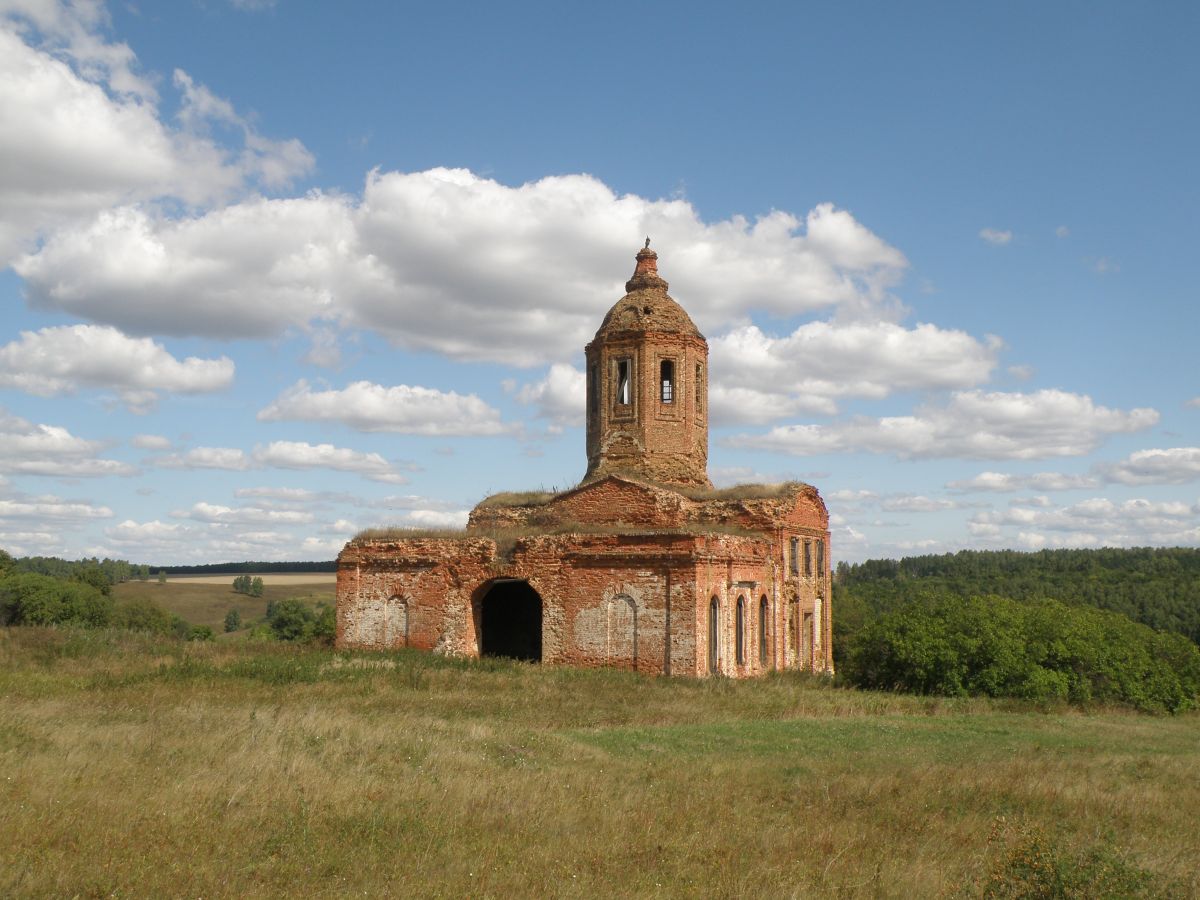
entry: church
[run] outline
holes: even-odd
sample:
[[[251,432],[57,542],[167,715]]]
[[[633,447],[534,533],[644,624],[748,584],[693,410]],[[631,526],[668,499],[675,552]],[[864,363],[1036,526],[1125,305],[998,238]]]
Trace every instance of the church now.
[[[746,677],[789,668],[831,673],[829,514],[816,488],[799,482],[715,489],[708,477],[708,343],[658,273],[658,255],[646,243],[623,297],[610,309],[586,349],[586,470],[580,485],[560,493],[501,493],[479,502],[462,532],[412,531],[366,532],[350,541],[337,558],[337,647],[363,649],[415,648],[453,655],[507,657],[549,664],[630,669],[645,674]]]

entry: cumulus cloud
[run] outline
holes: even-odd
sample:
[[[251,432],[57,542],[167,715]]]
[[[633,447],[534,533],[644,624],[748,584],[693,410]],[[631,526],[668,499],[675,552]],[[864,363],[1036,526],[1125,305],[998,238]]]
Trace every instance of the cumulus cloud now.
[[[50,495],[29,498],[0,499],[0,519],[31,519],[41,521],[51,520],[56,522],[89,520],[113,517],[113,513],[110,508],[81,501],[69,501]]]
[[[890,289],[907,270],[906,258],[843,211],[823,203],[801,218],[777,210],[752,221],[739,216],[706,224],[688,202],[618,195],[591,175],[555,176],[513,187],[462,170],[433,169],[419,173],[372,172],[359,198],[314,193],[302,198],[245,200],[195,217],[169,218],[132,205],[105,212],[88,223],[61,229],[41,250],[16,263],[32,301],[137,333],[259,338],[322,321],[377,331],[401,347],[438,352],[456,359],[495,361],[524,366],[569,360],[593,333],[598,317],[622,295],[624,279],[632,270],[631,236],[652,234],[662,250],[664,276],[679,273],[673,289],[702,328],[711,332],[747,322],[751,309],[784,316],[835,310],[841,315],[893,313]]]
[[[239,117],[217,119],[222,125],[236,124],[241,145],[228,150],[205,133],[218,109],[204,106],[203,90],[184,76],[177,79],[184,114],[179,127],[166,125],[159,115],[156,93],[149,80],[137,73],[136,58],[126,45],[107,41],[101,33],[107,18],[100,3],[8,2],[0,4],[0,156],[6,160],[0,175],[0,261],[8,261],[34,240],[41,229],[66,223],[121,203],[171,198],[193,205],[233,196],[246,185],[279,186],[311,169],[313,160],[299,142],[266,140]]]
[[[118,524],[105,529],[105,535],[112,542],[118,545],[127,545],[141,547],[156,547],[166,544],[195,541],[200,533],[195,528],[177,523],[164,523],[158,520],[141,523],[127,519]]]
[[[340,390],[314,390],[306,380],[300,380],[257,414],[258,421],[334,421],[365,432],[393,432],[420,435],[498,435],[510,430],[501,422],[499,413],[474,394],[465,395],[417,386],[400,385],[388,387],[365,381],[356,382]]]
[[[196,502],[190,509],[173,511],[171,515],[176,518],[187,518],[201,522],[221,524],[306,524],[315,520],[313,514],[297,510],[281,510],[247,506],[234,508],[205,502]],[[244,540],[246,535],[239,535]]]
[[[164,436],[151,434],[138,434],[130,439],[130,443],[133,447],[146,450],[159,451],[171,449],[172,442]]]
[[[519,402],[536,408],[538,416],[549,420],[559,426],[580,426],[584,424],[584,408],[586,400],[586,379],[584,373],[570,365],[556,363],[550,367],[545,377],[539,381],[521,386],[516,396]]]
[[[977,513],[969,523],[973,534],[995,540],[1008,536],[1022,546],[1034,549],[1045,547],[1080,546],[1193,545],[1200,543],[1200,529],[1197,525],[1200,506],[1176,501],[1153,501],[1141,498],[1118,502],[1102,497],[1095,497],[1067,506],[1014,506],[1004,510]]]
[[[927,323],[909,329],[886,321],[841,323],[820,321],[803,324],[787,337],[773,338],[751,324],[710,341],[711,369],[716,379],[710,389],[710,407],[714,424],[763,423],[803,411],[827,414],[836,412],[835,398],[846,396],[882,398],[897,391],[972,387],[989,379],[1001,344],[995,337],[982,342],[961,331],[940,329]]]
[[[981,391],[955,392],[945,405],[927,404],[917,408],[915,415],[875,419],[864,417],[827,425],[794,425],[777,427],[762,435],[740,435],[727,440],[730,446],[806,455],[855,452],[891,454],[903,459],[928,458],[1022,459],[1088,454],[1110,434],[1138,432],[1156,424],[1160,416],[1154,409],[1142,408],[1125,411],[1095,405],[1089,396],[1055,390],[1044,390],[1033,393],[985,393]]]
[[[960,504],[951,500],[940,498],[933,498],[921,495],[893,495],[882,500],[880,506],[884,511],[901,512],[934,512],[957,508]]]
[[[1154,484],[1181,484],[1200,479],[1200,447],[1178,447],[1162,449],[1148,449],[1134,452],[1125,459],[1116,463],[1097,465],[1097,471],[1107,480],[1131,485]]]
[[[130,475],[136,472],[134,468],[118,461],[97,457],[104,447],[102,442],[77,437],[61,426],[35,424],[0,409],[0,473],[70,477],[92,477],[108,475]]]
[[[111,326],[75,325],[44,328],[36,332],[23,331],[19,339],[0,347],[0,387],[13,388],[44,397],[73,393],[84,386],[114,389],[132,412],[146,412],[160,391],[176,393],[204,393],[228,388],[233,382],[234,364],[229,358],[207,359],[189,357],[181,361],[173,356],[160,344],[148,338],[130,338]]]
[[[324,468],[360,474],[370,480],[395,484],[406,484],[408,479],[395,471],[394,466],[379,454],[362,452],[325,443],[315,445],[304,442],[276,441],[264,446],[257,446],[253,453],[254,460],[260,464],[279,468],[300,469]]]
[[[1009,230],[1002,230],[988,227],[980,230],[979,237],[986,242],[993,245],[1000,246],[1010,243],[1013,237],[1013,233]]]
[[[1096,488],[1100,483],[1098,479],[1089,475],[1079,475],[1051,472],[1028,474],[1003,473],[988,471],[969,479],[952,481],[946,485],[948,489],[964,492],[1013,492],[1021,490],[1058,491]]]
[[[246,470],[252,466],[252,461],[241,449],[218,447],[197,447],[182,453],[173,454],[151,460],[155,465],[165,468],[194,469],[213,469],[237,471]]]

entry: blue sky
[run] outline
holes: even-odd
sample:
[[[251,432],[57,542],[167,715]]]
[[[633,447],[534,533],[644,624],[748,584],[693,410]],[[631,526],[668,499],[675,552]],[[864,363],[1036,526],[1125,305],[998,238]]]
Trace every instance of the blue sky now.
[[[0,0],[0,459],[0,545],[15,554],[110,555],[153,563],[331,558],[356,529],[382,524],[455,525],[489,491],[574,485],[583,472],[581,349],[621,291],[643,237],[652,236],[663,276],[710,340],[713,420],[709,469],[716,483],[801,478],[819,487],[832,512],[835,561],[973,548],[1200,544],[1200,403],[1195,286],[1200,12],[1193,4],[879,4],[470,4],[203,2],[109,4]]]

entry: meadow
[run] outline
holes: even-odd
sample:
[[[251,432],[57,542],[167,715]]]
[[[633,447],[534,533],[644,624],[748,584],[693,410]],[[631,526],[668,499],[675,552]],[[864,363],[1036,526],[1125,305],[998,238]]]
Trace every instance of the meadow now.
[[[837,897],[1040,896],[1057,883],[1060,896],[1195,896],[1199,893],[1200,715],[1148,716],[1115,709],[1038,708],[1009,701],[937,699],[848,690],[793,673],[752,681],[662,679],[489,660],[450,660],[419,652],[359,653],[258,641],[191,642],[122,631],[13,627],[0,633],[0,896],[456,896]]]
[[[115,584],[112,589],[113,597],[119,602],[127,599],[148,598],[156,602],[169,612],[181,617],[191,624],[209,626],[219,635],[223,632],[224,618],[230,609],[238,609],[244,623],[264,618],[268,602],[296,597],[311,605],[320,602],[332,605],[335,599],[335,573],[267,573],[261,576],[265,582],[263,596],[255,598],[232,590],[233,575],[182,576],[172,577],[162,584],[152,579],[148,581],[133,580]]]

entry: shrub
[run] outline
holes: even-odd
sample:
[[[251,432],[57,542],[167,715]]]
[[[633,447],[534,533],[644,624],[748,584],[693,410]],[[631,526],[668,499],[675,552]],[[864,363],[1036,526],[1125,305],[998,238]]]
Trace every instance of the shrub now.
[[[1200,692],[1200,649],[1179,635],[1156,632],[1121,615],[1085,607],[1070,607],[1052,600],[1024,603],[998,597],[960,598],[945,594],[915,600],[865,626],[851,644],[843,673],[851,683],[864,687],[956,696],[977,695],[1085,703],[1090,701],[1127,703],[1144,710],[1177,712],[1193,707]]]
[[[241,618],[240,613],[236,608],[229,610],[224,619],[224,632],[229,633],[234,632],[240,629],[241,625]]]
[[[35,573],[15,572],[0,579],[0,622],[6,625],[44,625],[73,624],[92,627],[104,626],[110,623],[114,609],[113,601],[93,586],[79,582],[66,581]]]
[[[315,610],[296,598],[289,598],[271,603],[268,609],[267,622],[274,636],[279,640],[292,641],[318,640],[324,642],[332,642],[335,631],[335,613],[333,608],[320,603]]]
[[[170,634],[172,630],[172,615],[153,599],[142,597],[132,597],[118,603],[115,612],[113,624],[123,628],[160,634]]]
[[[188,637],[188,641],[212,641],[215,636],[211,627],[206,625],[191,626]]]

